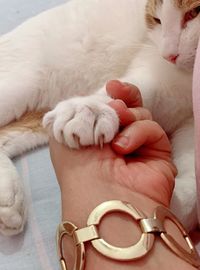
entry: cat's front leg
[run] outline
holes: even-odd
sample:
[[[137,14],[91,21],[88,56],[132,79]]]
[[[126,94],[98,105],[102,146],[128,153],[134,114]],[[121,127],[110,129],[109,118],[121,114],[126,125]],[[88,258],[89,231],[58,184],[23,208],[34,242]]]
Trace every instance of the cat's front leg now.
[[[61,102],[51,111],[46,114],[43,120],[43,125],[51,131],[58,142],[63,142],[67,145],[72,148],[79,148],[79,146],[97,145],[101,145],[109,142],[113,139],[119,128],[119,119],[114,109],[111,108],[107,103],[112,100],[106,93],[103,88],[103,90],[93,95],[85,97],[77,97],[66,100]]]
[[[194,132],[193,119],[188,119],[180,128],[176,130],[172,137],[172,146],[173,160],[178,170],[178,174],[175,180],[175,187],[171,203],[171,208],[175,214],[181,221],[189,231],[196,228],[198,222],[197,219],[197,209],[196,180],[195,176],[194,145]]]
[[[0,70],[0,127],[6,125],[12,121],[19,118],[28,110],[35,110],[41,101],[39,97],[41,96],[37,87],[37,83],[30,79],[25,77],[30,73],[24,68],[18,76],[12,73],[8,74],[8,78],[3,76]],[[31,71],[32,77],[34,77],[34,72]]]
[[[26,214],[25,197],[23,187],[19,176],[14,166],[9,158],[2,152],[0,152],[0,173],[1,177],[0,182],[0,233],[7,235],[13,235],[17,234],[22,231],[26,220]]]

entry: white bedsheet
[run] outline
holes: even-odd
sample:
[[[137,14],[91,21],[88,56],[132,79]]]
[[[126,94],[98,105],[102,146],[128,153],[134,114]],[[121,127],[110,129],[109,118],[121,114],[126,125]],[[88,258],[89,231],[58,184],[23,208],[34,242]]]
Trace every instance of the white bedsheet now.
[[[52,270],[59,269],[57,258],[55,240],[55,233],[57,224],[60,222],[60,197],[59,190],[50,160],[48,148],[46,147],[24,155],[16,160],[17,167],[23,179],[27,196],[27,202],[29,211],[28,216],[28,221],[24,232],[18,236],[12,237],[6,237],[0,236],[0,270]]]

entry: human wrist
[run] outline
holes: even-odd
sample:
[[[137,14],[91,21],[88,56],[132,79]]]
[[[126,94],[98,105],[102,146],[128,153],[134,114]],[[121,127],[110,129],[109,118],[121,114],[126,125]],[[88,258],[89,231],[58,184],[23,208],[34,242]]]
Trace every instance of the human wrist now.
[[[80,228],[82,228],[86,226],[87,219],[92,210],[98,205],[104,201],[116,199],[126,201],[144,212],[148,217],[152,216],[153,211],[159,204],[151,199],[135,192],[131,192],[125,188],[118,185],[113,186],[108,182],[104,189],[105,193],[102,197],[102,189],[97,185],[95,185],[95,190],[99,190],[100,196],[97,194],[93,194],[94,196],[88,196],[90,192],[87,187],[88,193],[83,194],[81,201],[80,198],[79,189],[74,191],[73,195],[70,193],[68,197],[65,192],[66,201],[63,194],[63,220],[68,220],[74,223]],[[129,262],[123,263],[125,262],[114,261],[107,258],[96,252],[91,245],[87,245],[86,255],[87,259],[87,270],[93,269],[94,263],[96,264],[97,269],[103,269],[100,267],[104,266],[104,269],[112,269],[115,267],[120,270],[139,269],[157,270],[161,267],[164,269],[169,269],[169,261],[171,270],[175,270],[180,269],[185,270],[196,269],[180,259],[168,249],[162,241],[157,237],[153,248],[151,252],[143,258],[136,261]],[[103,220],[100,232],[103,238],[114,245],[123,247],[125,246],[129,246],[133,243],[129,239],[135,239],[135,243],[138,240],[141,233],[137,226],[132,223],[125,215],[112,215],[108,216]],[[75,196],[77,191],[77,198],[71,203],[68,199]],[[172,235],[177,233],[172,227]],[[74,261],[72,253],[70,261]],[[67,250],[73,250],[72,246],[71,248],[67,248]],[[119,234],[124,231],[126,234]],[[109,186],[110,192],[107,192]],[[180,241],[179,237],[176,241]],[[89,179],[86,183],[90,182]],[[171,263],[173,262],[175,266]]]
[[[94,269],[94,263],[95,265],[95,269],[113,269],[113,266],[120,270],[131,269],[157,270],[161,267],[165,269],[177,270],[177,269],[188,270],[196,269],[178,257],[171,251],[167,247],[159,237],[156,237],[154,246],[150,252],[144,257],[135,261],[126,262],[122,262],[109,259],[103,256],[95,251],[91,244],[86,245],[86,259],[87,263],[86,270]],[[141,234],[141,230],[134,226],[132,221],[125,216],[116,214],[106,216],[100,227],[100,236],[111,244],[115,246],[125,247],[129,246],[138,241]],[[147,198],[142,195],[134,193],[134,198],[131,203],[134,207],[136,206],[145,213],[147,217],[152,217],[152,212],[151,207],[154,211],[154,206],[158,204]],[[172,226],[171,231],[171,235],[178,241],[180,240],[179,237],[180,236],[176,237],[177,232]],[[85,205],[82,203],[82,210],[84,210]],[[85,224],[78,228],[82,228],[86,226],[86,222]],[[130,239],[134,239],[131,242]],[[149,210],[151,212],[148,214]]]
[[[111,200],[119,200],[126,201],[143,212],[147,217],[151,217],[155,208],[161,204],[144,195],[133,191],[121,185],[103,178],[103,175],[92,174],[87,172],[87,168],[85,168],[83,174],[81,175],[77,172],[71,178],[71,174],[65,175],[62,175],[68,179],[63,179],[62,183],[64,183],[61,188],[62,200],[62,220],[67,220],[75,224],[78,228],[82,228],[86,226],[88,216],[95,207],[103,202]],[[184,270],[191,270],[195,268],[176,256],[173,252],[169,250],[161,240],[157,237],[152,251],[143,258],[135,261],[125,262],[127,263],[112,260],[105,257],[95,251],[93,247],[89,244],[86,247],[86,257],[87,263],[86,270],[94,269],[94,263],[96,268],[97,269],[113,269],[115,266],[117,270],[141,269],[147,270],[156,270],[160,268],[175,270],[179,269]],[[139,239],[141,232],[139,228],[135,225],[126,216],[113,214],[105,217],[102,222],[100,229],[101,236],[109,242],[116,246],[129,246],[134,243],[129,239],[135,239],[135,243]],[[73,250],[73,246],[68,247],[68,243],[64,243],[69,254]],[[74,260],[72,252],[68,262],[73,262]],[[177,231],[173,228],[171,229],[172,235],[176,235]],[[177,242],[182,240],[180,236],[178,236]],[[121,233],[125,231],[125,235]]]
[[[94,208],[105,201],[113,200],[117,200],[126,201],[134,205],[138,208],[142,206],[143,212],[148,215],[152,213],[155,208],[161,204],[144,195],[137,192],[134,192],[126,187],[114,182],[110,181],[100,181],[90,176],[81,178],[67,179],[66,184],[62,186],[61,190],[62,206],[62,219],[65,220],[70,218],[74,222],[79,226],[86,224],[87,217]]]

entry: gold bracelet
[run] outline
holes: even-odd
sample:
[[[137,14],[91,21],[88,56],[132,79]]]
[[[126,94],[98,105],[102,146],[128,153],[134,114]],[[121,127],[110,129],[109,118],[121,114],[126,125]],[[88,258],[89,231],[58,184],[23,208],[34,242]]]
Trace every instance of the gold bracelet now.
[[[153,247],[155,236],[159,235],[168,248],[178,256],[190,264],[199,269],[200,269],[200,258],[188,234],[176,217],[166,208],[162,206],[157,207],[154,212],[152,217],[149,218],[142,212],[128,203],[116,200],[112,201],[108,201],[101,204],[94,209],[90,215],[87,222],[87,227],[79,229],[73,224],[69,222],[64,222],[59,225],[57,233],[57,242],[58,254],[62,270],[68,270],[66,260],[65,262],[63,251],[63,240],[64,236],[72,237],[76,248],[74,270],[83,270],[85,263],[85,242],[91,242],[92,246],[101,254],[111,259],[121,261],[129,261],[136,260],[146,255]],[[121,248],[113,246],[106,242],[104,239],[100,238],[98,231],[98,226],[105,215],[113,212],[121,212],[130,215],[140,226],[142,232],[140,240],[132,246],[125,248]],[[181,247],[175,239],[165,230],[164,223],[165,219],[170,219],[179,229],[189,248],[188,251]]]

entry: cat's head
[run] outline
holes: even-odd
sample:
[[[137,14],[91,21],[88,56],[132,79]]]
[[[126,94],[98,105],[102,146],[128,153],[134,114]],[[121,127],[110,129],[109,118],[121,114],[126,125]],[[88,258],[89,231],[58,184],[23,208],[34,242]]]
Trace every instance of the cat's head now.
[[[146,21],[148,29],[150,39],[154,42],[159,50],[160,54],[167,60],[173,63],[179,68],[184,69],[189,71],[193,69],[196,52],[200,35],[200,0],[147,0],[146,11]]]

